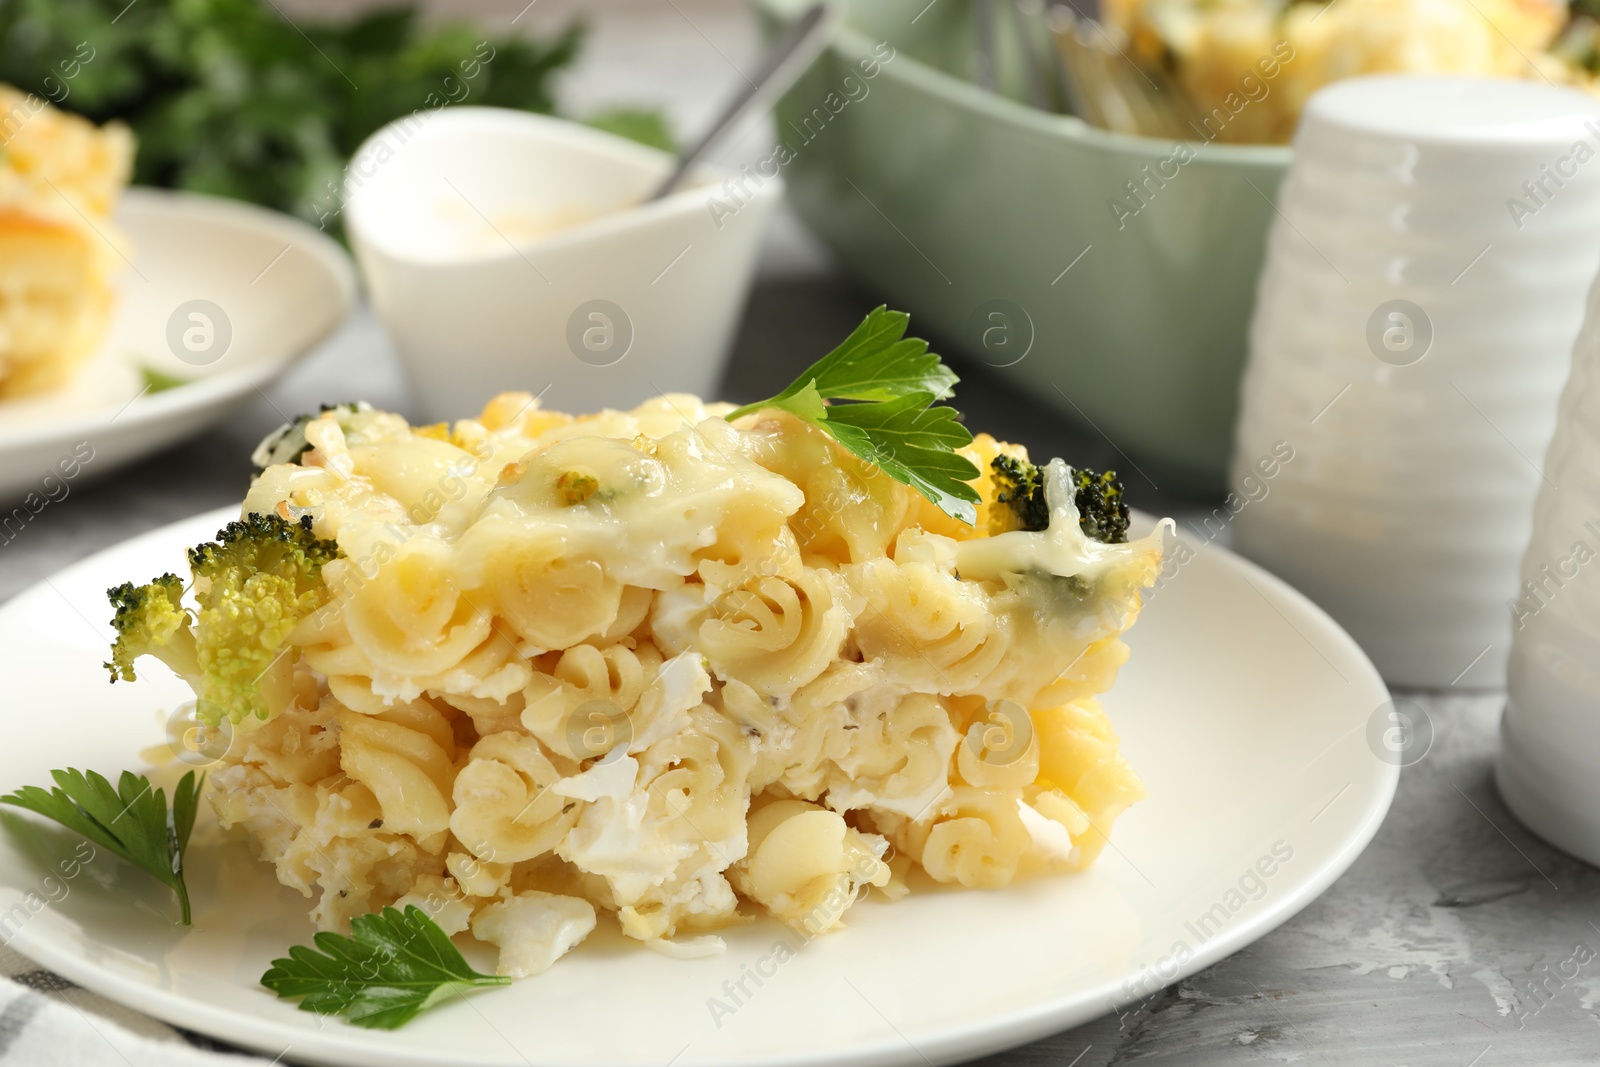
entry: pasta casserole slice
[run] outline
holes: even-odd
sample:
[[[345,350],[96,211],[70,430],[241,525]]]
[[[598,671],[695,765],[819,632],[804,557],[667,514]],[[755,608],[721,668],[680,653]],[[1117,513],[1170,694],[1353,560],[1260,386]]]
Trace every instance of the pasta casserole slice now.
[[[1084,868],[1095,860],[1120,812],[1145,794],[1098,702],[1128,654],[1122,639],[1159,567],[1161,529],[1130,544],[1118,484],[981,435],[960,451],[980,472],[976,524],[960,522],[793,413],[768,408],[727,420],[734,408],[678,394],[581,417],[545,410],[529,394],[506,393],[455,425],[416,426],[365,405],[344,405],[301,420],[264,443],[239,522],[191,553],[192,600],[176,576],[112,595],[145,629],[126,628],[113,673],[131,678],[131,655],[152,650],[194,685],[200,718],[233,732],[207,792],[223,824],[248,831],[283,883],[314,899],[312,919],[326,930],[386,905],[419,905],[446,931],[498,945],[501,974],[537,974],[585,937],[608,911],[626,935],[671,952],[701,951],[716,942],[700,935],[764,912],[812,934],[834,929],[867,890],[896,899],[922,878],[976,888],[1000,888],[1034,866]]]
[[[1600,34],[1592,4],[1547,0],[1107,0],[1106,20],[1126,35],[1133,60],[1171,73],[1193,113],[1192,122],[1198,140],[1238,143],[1289,143],[1308,98],[1324,85],[1355,76],[1390,73],[1527,78],[1600,93]]]
[[[131,171],[134,147],[130,131],[115,122],[99,128],[82,117],[55,108],[41,98],[0,83],[0,399],[42,393],[65,384],[99,344],[107,328],[113,304],[113,280],[123,255],[118,246],[125,243],[110,219]]]

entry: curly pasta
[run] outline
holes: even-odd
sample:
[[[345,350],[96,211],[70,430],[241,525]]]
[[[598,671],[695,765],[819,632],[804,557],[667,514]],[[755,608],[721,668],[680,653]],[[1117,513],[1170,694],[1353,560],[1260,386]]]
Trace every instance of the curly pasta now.
[[[565,777],[535,738],[504,730],[483,738],[472,749],[467,763],[456,776],[453,787],[454,810],[448,823],[454,836],[472,855],[501,864],[531,860],[556,848],[582,811],[579,804],[550,790],[554,784]]]
[[[383,824],[395,832],[413,837],[426,852],[437,852],[443,847],[451,816],[451,791],[455,776],[453,727],[438,709],[422,701],[395,706],[374,717],[349,711],[340,714],[340,765],[345,774],[368,788],[377,801]]]
[[[480,562],[470,570],[470,585],[534,653],[565,648],[602,634],[616,621],[625,586],[607,575],[598,560],[576,557],[565,549],[565,538],[558,532],[528,527],[504,516],[475,525],[464,539],[462,553]]]
[[[1159,533],[1130,544],[1089,543],[1079,529],[1064,469],[1051,468],[1049,529],[983,534],[998,503],[988,460],[1024,451],[981,434],[964,451],[982,469],[978,527],[966,527],[793,416],[767,411],[728,423],[728,407],[670,395],[631,410],[576,417],[542,410],[528,394],[504,394],[473,420],[419,429],[371,409],[327,413],[305,425],[306,450],[255,479],[246,509],[311,520],[343,553],[323,569],[328,601],[297,624],[271,680],[270,717],[244,722],[209,791],[224,823],[247,830],[284,883],[317,898],[311,914],[326,929],[387,904],[417,904],[445,929],[498,946],[501,974],[539,974],[605,919],[630,937],[692,954],[705,939],[672,945],[672,939],[737,923],[752,908],[814,935],[838,928],[864,891],[902,899],[920,877],[979,889],[1007,885],[1033,856],[1067,869],[1092,863],[1121,811],[1144,795],[1095,696],[1107,690],[1128,653],[1121,639],[1159,565]],[[1028,808],[1066,828],[1071,853],[1029,832]]]
[[[854,635],[864,657],[881,661],[888,679],[909,690],[947,694],[978,692],[993,676],[1011,669],[1015,642],[1011,633],[1017,623],[1013,615],[994,611],[994,593],[930,562],[882,559],[843,568],[845,579],[864,597],[867,607],[860,616]]]
[[[830,778],[828,803],[842,812],[856,808],[893,812],[913,818],[929,810],[933,802],[948,791],[949,765],[961,739],[946,707],[936,695],[914,692],[898,698],[878,687],[856,703],[857,728],[845,733],[847,750],[831,757],[835,772]]]
[[[658,609],[652,620],[653,629],[665,648],[677,654],[694,647],[704,655],[718,680],[737,679],[768,697],[787,697],[820,675],[836,658],[851,628],[852,619],[847,589],[837,576],[826,571],[797,565],[791,574],[756,577],[715,597],[705,586],[689,587],[658,597]]]
[[[1015,796],[1007,791],[957,786],[948,802],[940,807],[933,818],[906,823],[896,839],[936,882],[957,882],[967,887],[994,888],[1010,883],[1031,840],[1019,813]]]

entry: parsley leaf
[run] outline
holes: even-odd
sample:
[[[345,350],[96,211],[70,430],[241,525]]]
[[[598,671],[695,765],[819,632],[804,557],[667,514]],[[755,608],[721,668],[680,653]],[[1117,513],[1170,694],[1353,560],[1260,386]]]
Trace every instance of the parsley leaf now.
[[[909,392],[930,392],[938,400],[952,396],[952,387],[959,379],[921,339],[905,337],[910,315],[879,306],[835,349],[801,373],[789,387],[765,404],[778,404],[810,387],[828,398],[879,402],[902,396]]]
[[[193,827],[204,776],[197,780],[192,770],[176,786],[170,815],[164,790],[153,789],[148,779],[124,770],[115,788],[103,775],[69,768],[50,772],[57,785],[49,790],[36,786],[26,786],[0,798],[1,803],[23,808],[54,820],[135,865],[170,887],[178,895],[183,925],[191,923],[190,904],[183,876],[183,855]]]
[[[729,421],[765,408],[780,408],[824,430],[855,456],[873,464],[894,479],[912,487],[946,513],[972,526],[980,496],[970,482],[979,477],[978,468],[954,450],[972,441],[971,433],[957,421],[955,409],[931,406],[935,400],[950,398],[958,378],[921,339],[904,337],[910,316],[879,306],[838,347],[801,373],[786,389],[769,399],[744,406],[728,414]],[[827,403],[842,400],[859,402],[850,404]]]
[[[301,997],[300,1010],[345,1015],[352,1024],[370,1028],[393,1029],[446,998],[480,986],[508,985],[510,978],[481,974],[471,969],[447,935],[420,908],[409,904],[403,913],[393,907],[352,919],[352,937],[321,931],[314,936],[315,948],[292,946],[289,957],[276,959],[260,982],[282,998]]]

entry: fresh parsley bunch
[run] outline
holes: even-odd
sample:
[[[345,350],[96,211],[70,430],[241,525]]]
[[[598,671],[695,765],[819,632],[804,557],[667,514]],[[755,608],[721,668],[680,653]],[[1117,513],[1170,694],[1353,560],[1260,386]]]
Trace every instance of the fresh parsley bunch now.
[[[0,79],[100,122],[120,118],[138,137],[136,181],[248,200],[317,221],[335,207],[346,160],[371,133],[404,114],[458,104],[499,106],[546,113],[554,111],[551,76],[575,59],[582,35],[576,24],[547,42],[523,36],[490,37],[462,22],[422,27],[412,7],[388,7],[339,23],[296,15],[291,21],[263,0],[41,0],[0,0]],[[635,125],[647,139],[653,130]]]

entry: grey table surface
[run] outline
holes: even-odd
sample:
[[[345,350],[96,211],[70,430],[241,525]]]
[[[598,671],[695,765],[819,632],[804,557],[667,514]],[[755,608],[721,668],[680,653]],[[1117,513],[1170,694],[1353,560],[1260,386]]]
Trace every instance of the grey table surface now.
[[[1404,770],[1391,812],[1369,848],[1323,896],[1255,945],[1120,1012],[982,1062],[993,1065],[1087,1067],[1124,1063],[1245,1064],[1268,1062],[1377,1063],[1409,1067],[1600,1062],[1600,966],[1564,967],[1582,945],[1582,957],[1600,955],[1600,873],[1540,842],[1517,824],[1497,798],[1491,776],[1502,693],[1410,693],[1432,717],[1436,738],[1426,758]],[[293,370],[210,433],[73,492],[0,552],[0,599],[6,599],[63,566],[150,528],[240,500],[249,476],[248,453],[258,439],[289,416],[324,401],[358,397],[405,412],[411,403],[390,345],[365,309]],[[756,41],[746,13],[723,0],[687,0],[664,7],[622,3],[598,10],[591,55],[564,87],[565,99],[594,104],[664,97],[680,129],[694,129],[729,86],[729,67],[749,63]],[[736,401],[768,393],[848,331],[877,299],[846,280],[787,214],[776,224],[738,336],[723,395]],[[1116,466],[1114,445],[1017,394],[979,367],[962,366],[961,405],[973,426],[991,428],[1045,455],[1063,454],[1087,465]],[[1171,486],[1137,486],[1137,504],[1183,518],[1208,512],[1213,502],[1185,497]],[[503,22],[524,5],[477,0],[477,13]],[[529,23],[563,18],[572,5],[535,8]],[[0,654],[0,677],[23,668]],[[746,146],[764,142],[760,128],[745,131]]]

